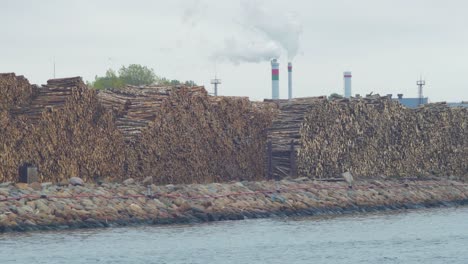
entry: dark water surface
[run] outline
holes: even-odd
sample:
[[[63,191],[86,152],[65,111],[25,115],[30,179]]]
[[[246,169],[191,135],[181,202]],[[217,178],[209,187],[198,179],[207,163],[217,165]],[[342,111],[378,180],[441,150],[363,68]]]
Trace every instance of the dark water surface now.
[[[0,263],[182,263],[424,263],[468,263],[468,207],[420,210],[390,213],[351,215],[336,217],[283,218],[220,222],[207,224],[138,227],[67,231],[0,234]]]

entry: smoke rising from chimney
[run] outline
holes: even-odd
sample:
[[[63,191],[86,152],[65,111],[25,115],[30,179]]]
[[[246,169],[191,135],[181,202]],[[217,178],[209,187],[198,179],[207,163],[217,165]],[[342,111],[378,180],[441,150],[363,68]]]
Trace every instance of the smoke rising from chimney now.
[[[302,33],[302,26],[293,13],[284,13],[267,11],[264,6],[257,1],[242,1],[241,6],[244,16],[244,26],[258,32],[260,34],[262,34],[270,40],[276,43],[286,51],[288,55],[288,61],[291,61],[297,55],[299,48],[299,40]]]
[[[302,31],[302,25],[292,13],[274,12],[266,9],[264,5],[259,1],[253,0],[243,0],[240,6],[240,12],[237,23],[243,33],[236,36],[225,39],[224,47],[213,54],[213,58],[230,61],[235,64],[243,62],[261,62],[280,57],[282,53],[286,52],[288,57],[288,61],[292,61],[297,54],[299,49],[299,42]]]
[[[257,63],[270,60],[272,58],[276,58],[280,57],[281,53],[281,47],[274,42],[253,42],[247,43],[244,41],[239,41],[233,38],[230,38],[225,40],[224,48],[221,50],[213,54],[213,58],[217,60],[226,60],[236,65],[237,65],[243,62],[253,63]]]

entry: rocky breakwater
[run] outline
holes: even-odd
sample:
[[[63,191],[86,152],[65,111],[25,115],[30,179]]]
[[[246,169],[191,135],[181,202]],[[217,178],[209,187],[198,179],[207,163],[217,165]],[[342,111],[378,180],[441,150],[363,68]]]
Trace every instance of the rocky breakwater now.
[[[162,186],[137,184],[131,179],[122,184],[103,184],[98,186],[93,184],[60,186],[48,183],[20,184],[6,183],[0,184],[0,232],[93,227],[103,227],[145,223],[150,224],[185,223],[267,217],[274,216],[333,214],[352,212],[410,208],[445,205],[466,204],[468,200],[468,185],[461,182],[446,180],[407,181],[371,180],[356,182],[351,189],[345,182],[320,182],[302,178],[292,180],[252,182],[221,183],[184,185],[168,185]]]

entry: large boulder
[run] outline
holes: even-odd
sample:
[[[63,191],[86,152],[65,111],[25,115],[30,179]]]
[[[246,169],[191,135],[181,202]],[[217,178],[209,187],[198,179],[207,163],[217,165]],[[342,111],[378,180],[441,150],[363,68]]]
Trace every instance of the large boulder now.
[[[123,181],[124,186],[125,185],[133,185],[135,182],[136,181],[132,178],[130,178]]]
[[[148,186],[153,184],[153,177],[151,176],[149,176],[145,178],[142,182],[142,183],[144,186]]]
[[[84,182],[81,178],[77,177],[73,177],[69,179],[69,184],[73,185],[74,186],[84,186]]]
[[[342,173],[342,176],[348,184],[350,186],[352,186],[354,181],[352,174],[348,171],[349,172]]]
[[[36,191],[40,191],[42,190],[42,186],[41,184],[37,182],[34,182],[28,185],[32,188],[32,189]]]

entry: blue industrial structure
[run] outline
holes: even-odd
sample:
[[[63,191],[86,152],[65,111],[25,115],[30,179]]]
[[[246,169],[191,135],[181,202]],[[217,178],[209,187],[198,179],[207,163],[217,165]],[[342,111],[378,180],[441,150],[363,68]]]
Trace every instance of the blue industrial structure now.
[[[398,94],[398,98],[393,98],[393,100],[397,101],[403,105],[409,108],[416,108],[420,106],[422,101],[422,105],[428,104],[428,99],[427,97],[423,98],[403,98],[403,94]],[[452,107],[463,107],[468,108],[468,101],[463,101],[459,102],[451,102],[447,103],[447,106]],[[390,98],[392,97],[391,93],[390,95],[389,93]]]
[[[403,94],[398,94],[398,98],[393,99],[396,100],[402,104],[403,105],[409,108],[416,108],[420,105],[422,104],[423,105],[428,103],[428,99],[427,97],[419,98],[403,98]]]
[[[448,106],[453,107],[463,107],[468,108],[468,101],[463,101],[459,103],[450,102],[452,103],[447,103]]]

